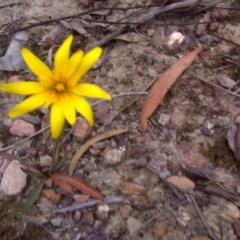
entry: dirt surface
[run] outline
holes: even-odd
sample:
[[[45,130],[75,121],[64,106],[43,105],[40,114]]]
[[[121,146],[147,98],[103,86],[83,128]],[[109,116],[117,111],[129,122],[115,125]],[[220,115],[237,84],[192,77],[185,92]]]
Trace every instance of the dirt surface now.
[[[1,191],[0,200],[0,239],[43,239],[74,240],[129,239],[198,240],[211,239],[233,240],[240,239],[240,200],[238,147],[239,143],[237,114],[240,106],[237,83],[240,77],[240,22],[239,17],[240,1],[229,1],[207,8],[209,1],[192,9],[176,9],[157,16],[140,25],[134,24],[127,25],[123,32],[110,41],[106,41],[102,58],[88,74],[88,80],[100,86],[114,97],[110,103],[99,103],[94,106],[96,122],[93,130],[84,142],[101,133],[114,129],[129,128],[128,132],[108,139],[91,147],[80,159],[74,172],[74,176],[80,177],[103,194],[110,202],[94,204],[94,200],[76,190],[73,194],[68,194],[48,180],[44,187],[44,191],[29,213],[22,213],[21,208],[29,192],[37,182],[37,178],[28,177],[27,185],[21,193],[13,197],[7,197]],[[62,1],[52,0],[31,1],[25,0],[8,6],[12,1],[3,1],[6,5],[0,7],[1,22],[0,49],[3,57],[16,29],[36,24],[27,29],[28,41],[25,46],[50,65],[57,47],[72,32],[75,36],[73,51],[81,47],[84,51],[122,26],[111,22],[135,22],[135,13],[138,18],[151,11],[146,6],[150,4],[161,4],[165,1],[134,1],[128,0],[120,2],[111,1],[71,0]],[[7,155],[0,152],[2,163],[16,159],[33,164],[39,164],[39,157],[53,152],[53,141],[42,133],[18,145],[21,138],[8,133],[12,122],[7,116],[7,111],[23,98],[0,92],[0,144],[3,149],[13,144]],[[181,76],[167,93],[164,100],[150,118],[144,138],[139,121],[140,112],[149,89],[162,73],[177,60],[200,45],[204,48],[193,63]],[[68,150],[68,162],[59,172],[67,173],[70,160],[82,144],[70,131],[70,126],[66,126],[67,139],[61,147],[60,152],[61,157]],[[1,82],[6,82],[14,76],[18,79],[34,79],[33,75],[26,69],[15,71],[0,71]],[[171,50],[167,45],[169,36],[174,30],[183,34],[185,38],[181,44],[175,44]],[[106,9],[84,14],[79,18],[59,19],[102,6],[119,8],[111,11]],[[45,113],[38,110],[30,114],[40,119],[40,124],[34,124],[36,131],[44,127]],[[75,205],[80,204],[79,209],[70,210],[64,208]],[[229,139],[228,129],[232,129],[231,133],[233,137]],[[5,173],[1,165],[1,176]],[[92,206],[85,205],[92,201]]]

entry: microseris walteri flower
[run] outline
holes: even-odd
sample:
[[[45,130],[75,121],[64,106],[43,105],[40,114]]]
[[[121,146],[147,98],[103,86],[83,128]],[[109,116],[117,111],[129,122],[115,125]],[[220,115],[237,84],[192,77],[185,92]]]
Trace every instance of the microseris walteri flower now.
[[[90,69],[101,56],[102,50],[100,47],[96,47],[85,54],[81,49],[70,55],[70,50],[73,40],[73,36],[69,35],[58,49],[54,58],[54,67],[52,72],[47,65],[37,57],[29,50],[25,48],[20,49],[22,56],[29,69],[38,77],[38,81],[33,81],[29,80],[18,82],[0,84],[0,90],[10,93],[24,95],[29,95],[28,97],[9,111],[9,117],[15,118],[42,106],[46,107],[50,107],[50,122],[52,138],[56,139],[59,137],[64,127],[66,119],[69,124],[74,124],[76,120],[76,112],[78,112],[88,121],[91,126],[94,124],[93,112],[91,106],[85,98],[85,97],[96,98],[111,100],[111,96],[105,91],[96,85],[88,83],[81,83],[81,79]]]

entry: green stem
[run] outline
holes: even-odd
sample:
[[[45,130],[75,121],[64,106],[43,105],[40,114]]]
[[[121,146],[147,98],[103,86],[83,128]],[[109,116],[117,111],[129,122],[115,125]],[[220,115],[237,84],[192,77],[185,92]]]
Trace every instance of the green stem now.
[[[52,156],[52,160],[51,173],[52,173],[54,169],[58,162],[60,152],[60,148],[61,144],[60,144],[61,142],[59,137],[56,141],[55,139],[53,152]]]

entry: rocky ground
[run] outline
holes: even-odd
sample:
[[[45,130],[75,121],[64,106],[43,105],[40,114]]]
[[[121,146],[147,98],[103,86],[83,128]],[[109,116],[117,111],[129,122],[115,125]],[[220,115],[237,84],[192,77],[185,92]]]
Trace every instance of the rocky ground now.
[[[171,240],[208,240],[233,240],[240,239],[239,137],[238,118],[240,103],[238,91],[238,82],[240,78],[240,22],[239,18],[240,4],[239,0],[227,1],[209,6],[213,1],[205,1],[200,5],[194,4],[184,8],[173,8],[167,12],[142,21],[142,17],[160,7],[151,8],[145,7],[150,4],[160,4],[163,8],[179,1],[160,1],[140,0],[110,1],[72,0],[60,1],[54,0],[1,1],[0,6],[1,24],[0,35],[0,68],[1,82],[35,78],[24,65],[19,54],[19,47],[26,46],[50,66],[56,49],[70,32],[75,35],[74,49],[80,48],[87,50],[96,44],[103,44],[104,52],[101,59],[84,79],[100,86],[113,96],[112,102],[93,102],[96,123],[92,130],[80,116],[74,127],[66,126],[65,139],[59,151],[62,158],[67,151],[67,162],[58,172],[67,174],[70,162],[83,144],[98,135],[112,130],[128,128],[127,132],[94,143],[86,150],[77,163],[73,175],[82,179],[106,196],[104,202],[92,198],[75,189],[72,194],[65,191],[48,179],[36,204],[26,214],[21,211],[29,193],[38,181],[37,177],[28,177],[21,169],[23,163],[27,163],[47,173],[51,165],[54,142],[49,138],[48,121],[48,113],[41,109],[17,119],[8,119],[7,111],[24,98],[0,92],[0,177],[1,181],[0,204],[0,239],[42,239],[80,240],[131,239],[152,240],[156,239]],[[140,113],[148,91],[163,72],[179,59],[197,47],[202,46],[202,50],[191,65],[169,90],[163,101],[149,119],[145,138],[139,121]],[[171,35],[175,31],[181,33],[182,40],[172,40]],[[100,8],[94,12],[85,12],[94,8]],[[110,35],[121,28],[118,34]],[[73,17],[84,12],[79,18]],[[142,24],[129,24],[137,21]],[[15,32],[24,27],[28,29]],[[124,25],[115,24],[121,21]],[[110,41],[106,36],[112,36]]]

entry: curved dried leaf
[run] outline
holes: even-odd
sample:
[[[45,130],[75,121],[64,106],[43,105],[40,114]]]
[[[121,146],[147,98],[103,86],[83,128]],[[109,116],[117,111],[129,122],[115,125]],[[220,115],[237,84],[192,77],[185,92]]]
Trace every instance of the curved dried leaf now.
[[[112,130],[102,134],[98,135],[91,139],[80,147],[80,148],[73,157],[70,163],[69,170],[69,174],[72,175],[75,169],[77,163],[80,158],[88,148],[92,146],[94,144],[100,141],[105,139],[119,134],[124,133],[128,131],[128,129],[121,129],[117,130]]]
[[[200,47],[195,50],[189,53],[177,61],[166,70],[155,83],[150,90],[143,106],[142,109],[140,116],[140,120],[141,126],[143,130],[143,135],[145,135],[145,133],[147,126],[147,121],[148,119],[152,114],[161,102],[165,95],[178,78],[187,67],[189,67],[196,57],[201,50],[202,48]]]
[[[102,194],[98,192],[98,191],[81,179],[78,178],[73,176],[63,174],[59,174],[57,173],[53,175],[56,177],[57,177],[65,182],[69,183],[70,184],[85,194],[86,194],[94,198],[99,200],[103,200],[104,198]]]

